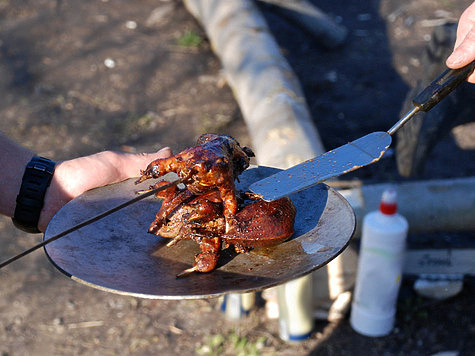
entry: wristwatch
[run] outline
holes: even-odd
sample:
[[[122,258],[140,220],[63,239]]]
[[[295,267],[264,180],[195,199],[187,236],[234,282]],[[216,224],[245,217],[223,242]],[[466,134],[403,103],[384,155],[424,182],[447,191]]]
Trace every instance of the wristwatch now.
[[[20,190],[16,200],[16,208],[12,220],[15,226],[20,229],[29,233],[38,233],[42,232],[38,228],[38,223],[41,211],[43,207],[45,194],[51,182],[53,176],[56,163],[43,157],[35,156],[31,160],[27,165],[24,173]]]

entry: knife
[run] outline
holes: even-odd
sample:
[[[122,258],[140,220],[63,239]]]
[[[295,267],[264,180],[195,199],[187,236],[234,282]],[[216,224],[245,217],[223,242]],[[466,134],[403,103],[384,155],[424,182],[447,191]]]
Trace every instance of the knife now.
[[[250,185],[249,190],[268,202],[308,188],[328,179],[350,172],[379,161],[392,142],[392,135],[420,111],[427,112],[449,94],[473,72],[475,67],[475,60],[466,66],[459,69],[447,69],[413,99],[413,108],[386,132],[374,132],[321,155],[265,178]]]

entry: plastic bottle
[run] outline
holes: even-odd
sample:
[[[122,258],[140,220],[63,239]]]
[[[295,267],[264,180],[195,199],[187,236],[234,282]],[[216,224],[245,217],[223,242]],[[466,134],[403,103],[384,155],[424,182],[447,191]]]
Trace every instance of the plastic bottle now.
[[[229,294],[224,296],[221,302],[221,310],[225,315],[226,318],[230,320],[238,320],[243,318],[248,315],[255,304],[255,294],[251,292],[252,293],[236,294],[237,293]]]
[[[287,342],[300,342],[309,338],[313,330],[312,293],[312,276],[309,274],[307,275],[277,286],[279,314],[279,330],[280,338]]]
[[[396,303],[402,276],[402,272],[408,225],[407,220],[397,213],[397,196],[395,190],[389,189],[383,193],[379,210],[368,213],[363,220],[361,244],[356,283],[350,319],[350,323],[354,330],[361,334],[368,336],[383,336],[389,334],[394,326],[396,310]]]

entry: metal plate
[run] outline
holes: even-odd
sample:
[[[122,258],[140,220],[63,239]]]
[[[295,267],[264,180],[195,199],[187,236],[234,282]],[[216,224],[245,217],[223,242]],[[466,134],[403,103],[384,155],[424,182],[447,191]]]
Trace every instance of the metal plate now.
[[[191,241],[182,241],[173,247],[166,247],[167,239],[148,234],[147,230],[160,206],[160,201],[154,197],[146,198],[45,246],[45,250],[51,261],[58,269],[76,281],[106,291],[146,298],[169,299],[190,299],[214,297],[228,293],[236,293],[256,291],[283,283],[304,275],[323,266],[338,255],[347,245],[355,230],[356,220],[352,209],[346,200],[337,192],[323,183],[290,196],[297,209],[295,232],[291,239],[275,247],[254,250],[247,254],[235,254],[229,248],[223,252],[217,269],[209,273],[194,273],[184,278],[176,278],[177,274],[192,265],[195,254],[200,253],[197,244]],[[45,233],[46,239],[80,222],[118,205],[135,196],[135,191],[146,188],[151,183],[135,185],[133,179],[124,182],[89,191],[65,205],[52,219]],[[253,182],[275,173],[277,169],[266,167],[251,167],[240,176],[239,189],[245,190]]]

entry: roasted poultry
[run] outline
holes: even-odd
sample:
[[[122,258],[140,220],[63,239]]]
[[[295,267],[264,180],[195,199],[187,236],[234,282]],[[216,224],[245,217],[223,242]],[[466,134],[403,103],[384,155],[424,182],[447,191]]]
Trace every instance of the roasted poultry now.
[[[184,183],[189,191],[194,194],[200,195],[217,189],[224,204],[224,215],[229,229],[232,217],[237,213],[237,206],[234,181],[249,165],[249,159],[255,155],[248,147],[241,147],[235,139],[228,135],[205,134],[199,137],[196,146],[187,149],[172,157],[151,162],[145,170],[141,172],[141,176],[138,183],[150,178],[157,178],[169,172],[175,172],[180,178],[184,179]]]
[[[199,138],[196,145],[172,157],[153,161],[141,174],[138,183],[150,178],[157,178],[169,172],[175,172],[183,181],[185,188],[171,187],[155,195],[162,200],[162,205],[149,229],[150,233],[173,239],[168,245],[175,245],[179,240],[192,239],[199,244],[201,253],[196,256],[193,267],[184,271],[180,276],[186,275],[194,271],[209,272],[216,267],[222,248],[233,244],[236,252],[247,252],[254,247],[269,246],[285,241],[292,235],[296,210],[289,198],[284,198],[271,202],[266,202],[249,194],[243,194],[236,192],[234,181],[249,165],[249,159],[254,155],[251,149],[242,146],[232,137],[225,135],[205,134]],[[151,189],[167,183],[162,181],[154,185]]]

